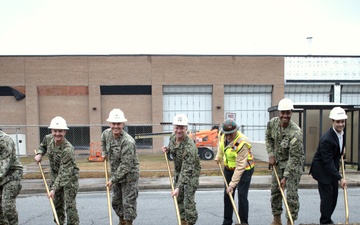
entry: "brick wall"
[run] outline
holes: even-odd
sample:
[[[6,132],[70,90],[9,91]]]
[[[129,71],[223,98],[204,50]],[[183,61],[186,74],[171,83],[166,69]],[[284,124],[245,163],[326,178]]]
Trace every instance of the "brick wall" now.
[[[223,95],[224,85],[234,84],[267,85],[274,85],[272,98],[275,106],[284,94],[284,57],[277,56],[156,56],[15,56],[11,57],[0,57],[0,85],[16,87],[26,94],[26,98],[19,101],[10,96],[0,96],[0,125],[6,124],[19,125],[48,125],[53,117],[59,115],[64,117],[69,124],[106,124],[106,120],[111,109],[116,108],[122,109],[130,124],[159,124],[162,120],[162,85],[213,85],[214,94],[213,99],[213,123],[220,123],[224,117],[223,108]],[[122,95],[118,96],[114,95],[100,96],[100,85],[152,85],[152,95]],[[38,139],[37,128],[29,127],[27,131],[27,154],[32,154],[33,149],[38,147]],[[99,127],[92,127],[91,132],[91,139],[98,141],[101,131]],[[161,145],[161,141],[156,141],[156,150]],[[219,110],[216,106],[220,106]]]

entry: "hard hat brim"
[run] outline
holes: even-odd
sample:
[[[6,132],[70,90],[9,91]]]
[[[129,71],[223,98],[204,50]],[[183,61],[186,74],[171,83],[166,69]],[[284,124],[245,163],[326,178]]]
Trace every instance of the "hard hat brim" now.
[[[105,121],[112,123],[120,123],[127,122],[126,118],[125,120],[116,120],[108,119]]]
[[[230,131],[224,131],[222,128],[221,132],[224,134],[230,134],[235,132],[238,131],[239,127],[237,126],[236,128]]]
[[[68,127],[64,128],[63,127],[59,128],[60,127],[55,127],[49,126],[48,129],[52,129],[63,130],[69,130],[69,128]]]
[[[346,116],[336,117],[329,117],[330,119],[335,120],[344,120],[348,119],[347,114]]]

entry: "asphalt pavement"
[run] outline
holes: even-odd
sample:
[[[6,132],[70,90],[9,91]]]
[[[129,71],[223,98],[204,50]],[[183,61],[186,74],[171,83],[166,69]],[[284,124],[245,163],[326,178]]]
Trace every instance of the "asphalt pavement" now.
[[[165,189],[171,189],[169,177],[162,177],[160,178],[139,178],[139,190]],[[79,192],[102,191],[106,191],[105,184],[105,178],[83,178],[79,180]],[[46,192],[44,183],[42,179],[22,179],[22,187],[21,194],[39,193]],[[221,176],[201,176],[199,183],[199,189],[212,188],[224,188],[223,177]],[[253,175],[250,188],[253,189],[270,189],[271,177],[270,175]],[[360,187],[360,172],[353,170],[347,170],[346,173],[346,179],[349,187]],[[305,172],[302,176],[300,183],[299,188],[317,188],[317,183],[311,176],[306,173]]]
[[[163,177],[159,178],[139,178],[139,190],[164,189],[171,189],[170,182],[168,177]],[[106,191],[105,182],[105,178],[83,178],[79,180],[79,192],[100,191]],[[21,192],[22,194],[46,192],[43,179],[23,179],[22,182],[23,187]],[[223,188],[224,184],[222,176],[200,176],[199,188]],[[270,189],[271,175],[253,175],[250,188],[255,189]],[[264,142],[253,142],[253,148],[254,154],[258,160],[264,161],[268,161],[268,156]],[[346,179],[349,187],[360,187],[360,172],[352,169],[346,169]],[[299,188],[317,188],[317,182],[309,175],[307,171],[304,171],[300,183]],[[24,166],[24,173],[39,172],[39,166],[35,163],[31,163]],[[42,162],[44,168],[49,166],[48,160]]]

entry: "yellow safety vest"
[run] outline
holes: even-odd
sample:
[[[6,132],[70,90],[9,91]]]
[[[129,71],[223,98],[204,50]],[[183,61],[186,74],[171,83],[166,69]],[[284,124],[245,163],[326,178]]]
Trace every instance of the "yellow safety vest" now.
[[[224,165],[231,169],[235,169],[236,167],[236,158],[239,152],[246,143],[247,148],[249,149],[247,159],[247,163],[246,170],[249,170],[254,167],[254,161],[253,156],[251,150],[251,145],[248,141],[247,137],[239,131],[237,131],[237,135],[234,140],[233,142],[226,146],[224,146],[225,142],[225,134],[222,134],[221,139],[220,137],[219,147],[223,154]]]

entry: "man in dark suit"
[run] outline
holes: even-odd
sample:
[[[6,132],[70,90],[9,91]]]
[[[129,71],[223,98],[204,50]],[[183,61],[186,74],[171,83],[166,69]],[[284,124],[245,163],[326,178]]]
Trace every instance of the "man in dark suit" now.
[[[318,147],[313,159],[310,170],[310,173],[318,183],[318,188],[320,196],[320,224],[334,224],[331,217],[336,207],[338,195],[339,181],[342,188],[347,188],[347,184],[345,178],[342,178],[339,172],[339,168],[340,160],[345,151],[344,130],[347,117],[345,110],[340,107],[335,107],[331,110],[329,118],[332,119],[332,127],[325,133],[324,133],[320,139]]]

